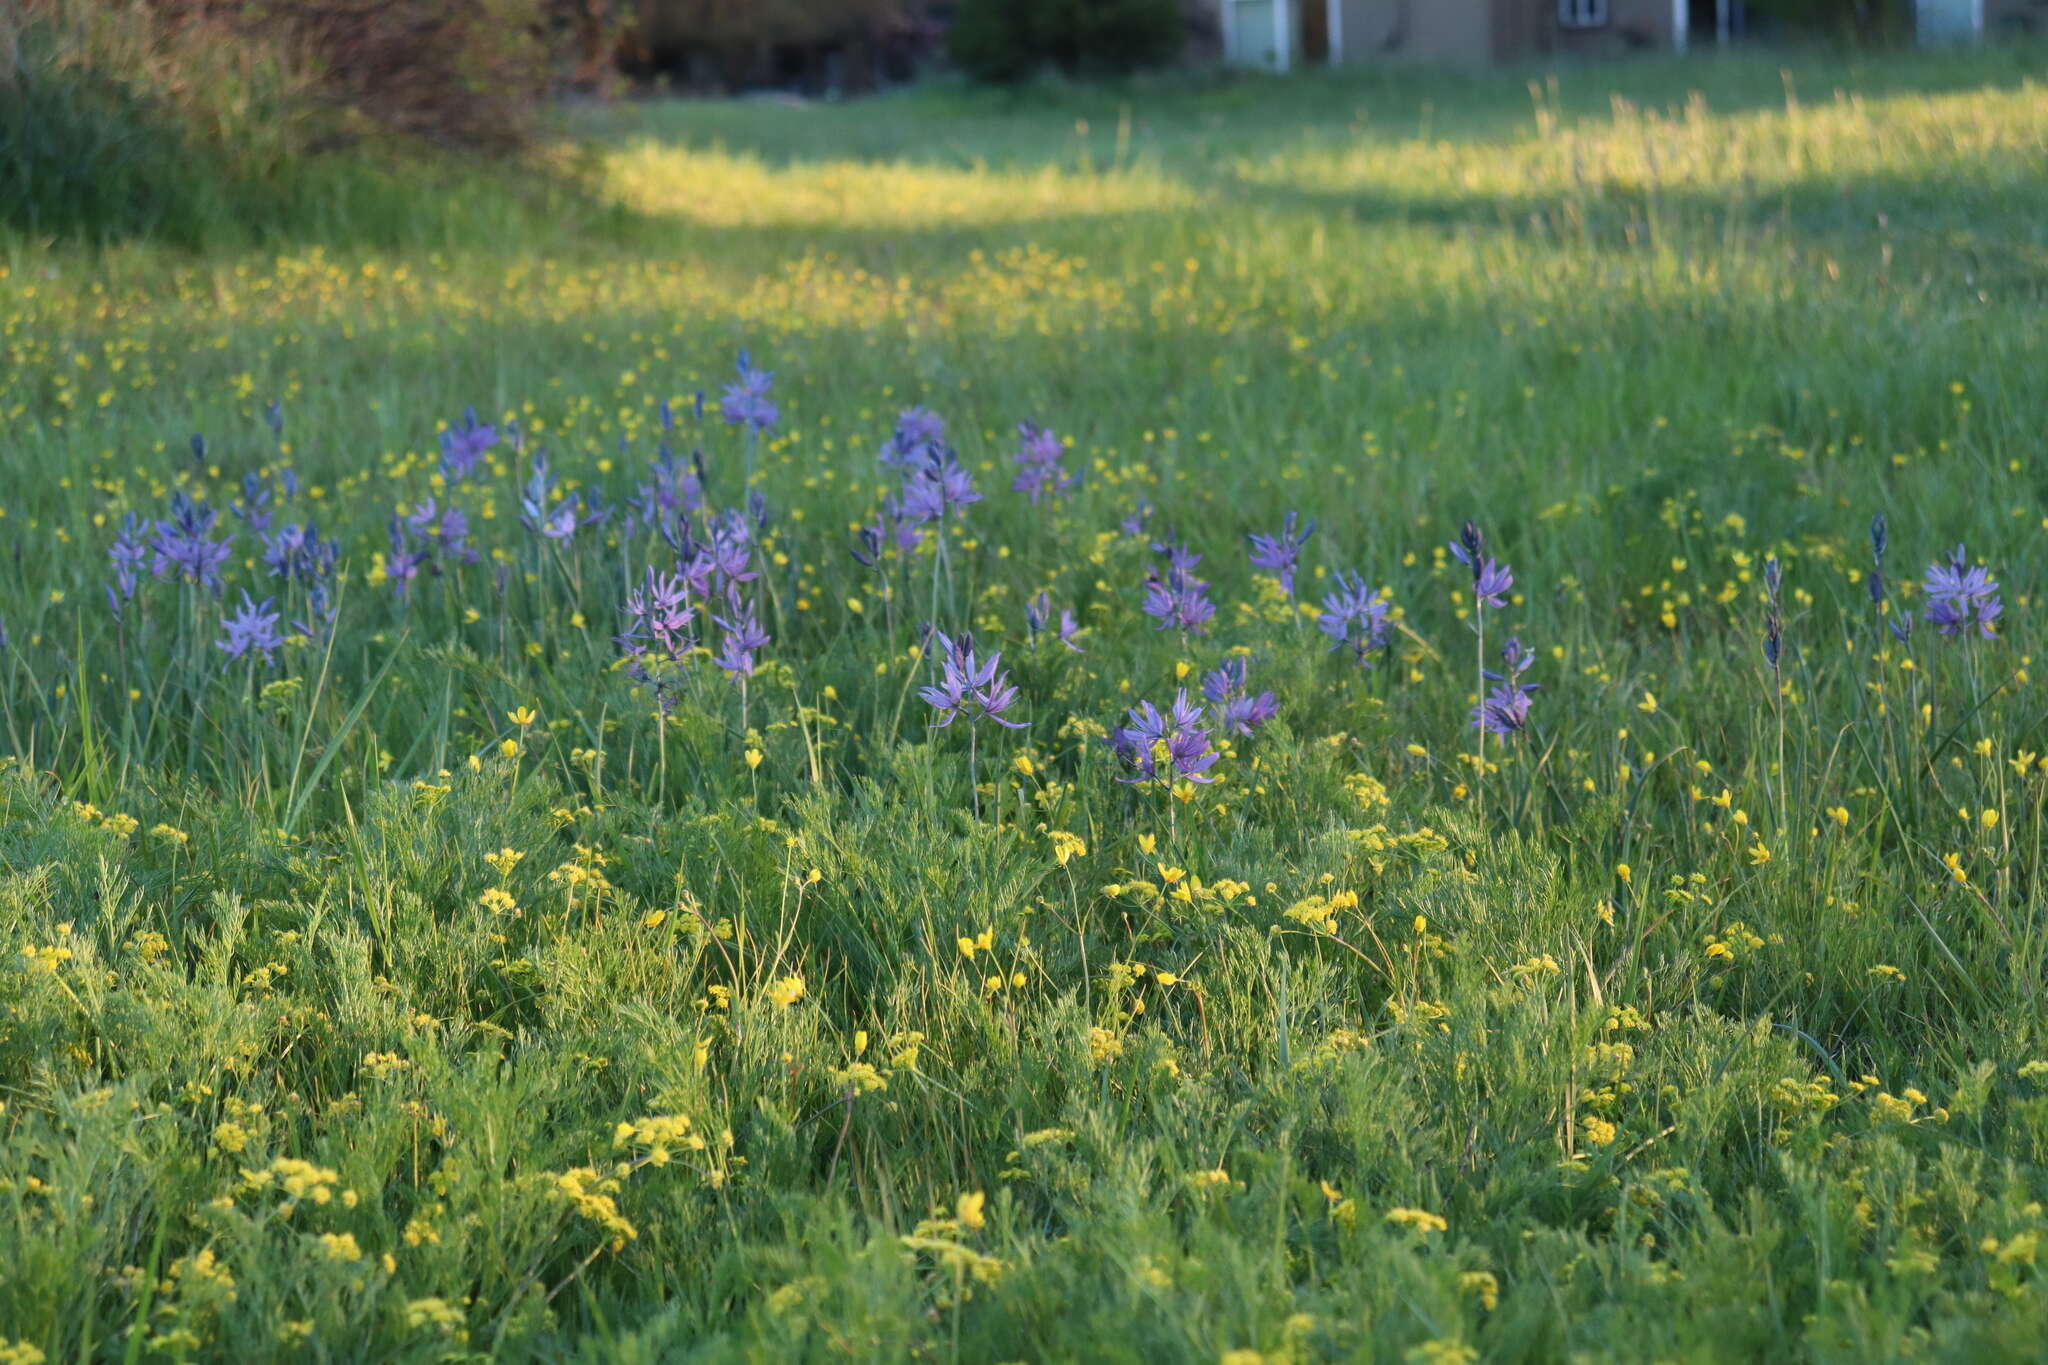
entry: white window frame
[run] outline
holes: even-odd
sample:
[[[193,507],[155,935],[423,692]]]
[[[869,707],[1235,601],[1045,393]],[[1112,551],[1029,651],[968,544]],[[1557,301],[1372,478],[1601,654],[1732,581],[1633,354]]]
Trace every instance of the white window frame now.
[[[1558,0],[1557,14],[1559,27],[1568,30],[1586,30],[1606,27],[1610,22],[1609,0]]]

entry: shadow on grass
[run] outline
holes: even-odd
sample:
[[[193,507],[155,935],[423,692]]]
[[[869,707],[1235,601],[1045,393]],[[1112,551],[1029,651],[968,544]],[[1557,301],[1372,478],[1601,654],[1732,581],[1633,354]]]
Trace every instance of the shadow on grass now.
[[[299,246],[454,249],[498,245],[574,249],[583,242],[660,252],[675,244],[675,214],[605,202],[595,165],[604,152],[632,142],[753,159],[772,171],[824,165],[1047,172],[1085,177],[1138,163],[1200,198],[1375,224],[1524,232],[1571,213],[1560,196],[1505,198],[1251,182],[1241,168],[1284,153],[1370,141],[1510,142],[1533,128],[1532,86],[1561,121],[1606,117],[1614,99],[1679,109],[1699,89],[1716,115],[1784,107],[1789,88],[1811,103],[1844,91],[1863,98],[2010,89],[2048,73],[2048,44],[2018,43],[1983,51],[1942,54],[1745,53],[1718,59],[1656,57],[1475,72],[1363,66],[1280,79],[1183,72],[1110,87],[1047,87],[999,93],[939,85],[839,106],[665,100],[564,111],[564,127],[584,137],[581,151],[503,166],[369,148],[252,170],[183,131],[165,109],[90,71],[36,71],[0,95],[0,176],[21,190],[0,197],[0,236],[53,244],[154,242],[192,250]],[[1968,220],[1980,207],[1904,175],[1849,196],[1820,176],[1766,200],[1801,232],[1825,234],[1908,207]],[[839,250],[880,261],[910,242],[981,242],[1012,227],[999,219],[848,227],[824,211],[809,223],[734,227],[732,235],[752,248]],[[1700,219],[1728,210],[1725,195],[1666,194],[1666,211]],[[1052,219],[1034,217],[1015,226],[1061,235]],[[1590,208],[1633,212],[1625,198]],[[1100,231],[1107,214],[1075,215]]]
[[[1751,50],[1701,57],[1649,55],[1599,61],[1563,60],[1488,69],[1360,64],[1279,78],[1223,72],[1179,73],[1108,85],[1048,85],[1007,92],[936,86],[872,97],[852,105],[752,100],[653,99],[574,111],[573,126],[604,141],[644,137],[683,147],[752,156],[777,167],[843,161],[1008,169],[1103,167],[1115,164],[1120,141],[1126,157],[1150,156],[1175,173],[1205,170],[1220,156],[1268,153],[1309,140],[1400,140],[1505,141],[1533,129],[1535,91],[1561,120],[1605,119],[1618,97],[1642,108],[1681,111],[1698,91],[1720,117],[1785,109],[1789,97],[1813,105],[1845,92],[1866,99],[2010,90],[2048,76],[2048,42],[2022,40],[1988,48],[1948,52],[1848,53],[1820,48]]]

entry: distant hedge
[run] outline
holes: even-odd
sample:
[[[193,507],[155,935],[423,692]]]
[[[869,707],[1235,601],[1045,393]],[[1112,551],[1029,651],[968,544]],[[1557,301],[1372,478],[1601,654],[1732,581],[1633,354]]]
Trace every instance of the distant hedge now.
[[[531,135],[551,81],[551,40],[563,25],[549,22],[562,0],[0,0],[0,108],[19,116],[30,98],[85,107],[113,100],[130,116],[149,111],[187,125],[181,130],[202,140],[279,149],[294,139],[321,147],[379,131],[468,148],[505,148]]]
[[[1175,61],[1187,42],[1187,20],[1182,0],[962,0],[948,35],[948,51],[954,62],[969,76],[986,82],[1017,82],[1047,70],[1082,76],[1118,75]]]
[[[1910,0],[1749,0],[1748,7],[1757,15],[1781,23],[1788,31],[1838,38],[1856,42],[1889,42],[1911,37],[1915,15]]]
[[[914,7],[906,0],[631,0],[630,19],[640,39],[656,46],[680,44],[720,45],[828,42],[881,27],[909,22]]]
[[[0,224],[41,237],[108,239],[138,234],[193,239],[297,210],[282,202],[294,194],[325,214],[335,197],[318,153],[371,140],[395,152],[430,144],[498,155],[522,148],[537,129],[552,74],[541,0],[0,0]],[[405,159],[382,152],[375,158],[354,158],[358,191]]]
[[[550,80],[547,0],[145,0],[146,7],[163,23],[189,30],[198,29],[280,53],[295,67],[301,95],[312,103],[322,137],[343,137],[370,129],[470,148],[504,148],[522,143],[532,132]]]

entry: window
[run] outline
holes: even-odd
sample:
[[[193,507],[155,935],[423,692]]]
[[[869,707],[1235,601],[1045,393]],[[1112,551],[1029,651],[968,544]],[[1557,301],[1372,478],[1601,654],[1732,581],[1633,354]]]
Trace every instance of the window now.
[[[1607,0],[1558,0],[1558,20],[1560,27],[1567,29],[1592,29],[1606,26],[1610,20]]]

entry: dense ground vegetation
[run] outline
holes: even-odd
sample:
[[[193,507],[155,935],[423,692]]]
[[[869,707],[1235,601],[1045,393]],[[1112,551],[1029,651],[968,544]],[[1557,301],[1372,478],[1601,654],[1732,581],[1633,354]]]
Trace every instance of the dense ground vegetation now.
[[[260,249],[0,238],[0,622],[0,1360],[324,1358],[1365,1360],[2034,1359],[2047,1326],[2048,1032],[2043,1030],[2048,720],[2040,691],[2048,115],[2038,50],[1932,58],[1644,63],[1540,77],[1337,78],[995,101],[929,94],[842,108],[663,105],[601,116],[607,213],[561,221],[424,180],[356,235],[317,221]]]

